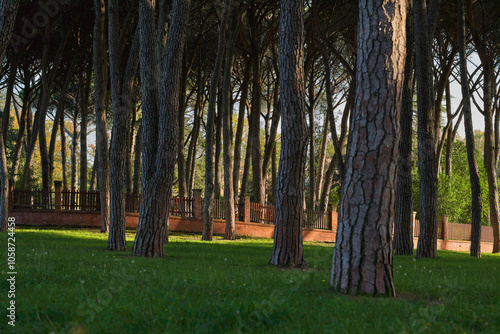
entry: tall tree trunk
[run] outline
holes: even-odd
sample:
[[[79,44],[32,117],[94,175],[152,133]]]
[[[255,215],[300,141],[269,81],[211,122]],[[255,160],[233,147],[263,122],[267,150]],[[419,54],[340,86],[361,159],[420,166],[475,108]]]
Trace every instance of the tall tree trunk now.
[[[324,180],[324,176],[326,161],[326,156],[328,136],[329,119],[326,114],[324,125],[323,126],[323,130],[319,155],[318,171],[316,175],[316,182],[315,194],[316,202],[314,203],[315,209],[318,205],[318,202],[321,196],[321,191],[323,184]]]
[[[222,174],[221,172],[222,168],[221,164],[222,142],[222,113],[221,102],[220,104],[221,98],[219,93],[218,101],[217,116],[215,120],[216,124],[215,135],[215,144],[214,167],[214,198],[220,201],[221,193],[221,178]],[[223,89],[219,89],[220,92]]]
[[[431,47],[432,35],[428,33],[430,21],[427,16],[427,5],[425,0],[414,0],[414,28],[416,32],[415,37],[416,63],[418,122],[418,148],[420,183],[420,232],[416,254],[416,258],[435,258],[437,249],[437,222],[438,218],[437,203],[437,194],[438,186],[435,141],[436,136],[435,129],[436,116],[434,102]]]
[[[64,112],[62,112],[60,116],[59,126],[60,126],[61,148],[61,158],[63,185],[63,189],[66,190],[68,189],[68,181],[67,168],[66,141],[66,133],[64,116]]]
[[[107,117],[106,113],[108,102],[108,94],[107,90],[108,76],[108,62],[106,42],[106,30],[105,26],[106,16],[106,9],[105,0],[94,0],[95,20],[94,24],[93,45],[93,58],[94,76],[96,127],[96,155],[98,159],[97,175],[99,194],[100,194],[101,218],[100,222],[101,228],[101,232],[107,232],[109,227],[109,153],[108,148]]]
[[[465,22],[465,7],[464,0],[459,0],[459,7],[458,21],[459,29],[459,36],[460,76],[463,104],[464,122],[466,138],[467,154],[471,186],[471,197],[472,201],[471,206],[472,210],[471,225],[471,240],[470,255],[474,257],[481,257],[481,226],[482,200],[479,171],[476,155],[474,137],[474,130],[472,120],[471,105],[468,79],[466,46],[465,33],[466,29]]]
[[[314,98],[315,93],[314,90],[315,86],[314,77],[314,70],[311,68],[309,75],[309,85],[308,85],[310,101],[308,110],[309,118],[309,183],[309,209],[314,210],[315,196],[316,171],[315,162],[315,151],[316,145],[315,134],[314,107],[315,103]]]
[[[446,153],[445,174],[451,178],[452,172],[452,165],[453,143],[453,124],[452,120],[451,97],[450,84],[448,79],[446,86],[446,104],[447,118],[451,123],[449,127],[447,132]]]
[[[85,82],[82,78],[82,93],[81,100],[82,106],[81,113],[80,136],[80,190],[85,191],[87,190],[87,172],[88,174],[87,165],[87,134],[88,112],[89,99],[91,80],[91,73],[90,68],[86,74]]]
[[[71,157],[71,169],[70,173],[71,181],[71,190],[77,190],[77,170],[78,172],[77,165],[77,151],[79,135],[78,130],[78,121],[79,109],[77,105],[75,101],[74,108],[72,136]]]
[[[177,161],[179,192],[179,197],[186,197],[187,195],[186,171],[185,150],[184,139],[185,141],[185,122],[186,100],[187,75],[186,54],[184,50],[183,63],[182,68],[183,68],[180,91],[179,104],[179,113],[178,117],[179,127],[179,138],[177,152]]]
[[[399,139],[399,114],[402,102],[406,45],[406,1],[381,0],[377,1],[360,1],[359,8],[357,51],[356,98],[351,133],[347,155],[347,165],[340,206],[338,227],[330,283],[336,291],[346,294],[359,295],[357,294],[395,296],[395,290],[393,280],[392,224],[395,217],[396,187]]]
[[[302,224],[304,219],[305,179],[305,169],[307,158],[307,139],[308,131],[306,119],[304,63],[304,2],[300,0],[280,1],[280,13],[279,46],[280,50],[279,59],[279,75],[280,98],[282,118],[281,123],[282,143],[276,195],[276,217],[273,249],[269,264],[294,267],[305,267],[302,230]]]
[[[108,40],[109,50],[109,62],[113,116],[112,136],[110,150],[110,220],[108,240],[108,250],[126,251],[125,228],[125,197],[126,191],[125,162],[127,158],[128,134],[130,127],[130,114],[135,80],[139,62],[139,44],[138,27],[134,34],[125,69],[122,65],[122,56],[120,41],[119,0],[110,0],[108,4],[108,26],[109,36]]]
[[[206,135],[206,141],[205,148],[206,152],[205,159],[205,188],[203,210],[203,225],[202,240],[211,241],[213,236],[213,223],[214,187],[214,175],[215,171],[214,162],[215,133],[214,129],[215,123],[215,112],[217,93],[217,88],[221,72],[222,59],[223,55],[225,40],[226,23],[228,11],[228,4],[229,0],[225,0],[224,7],[219,29],[217,53],[214,66],[214,70],[212,74],[209,96],[209,101],[207,114]]]
[[[261,67],[259,55],[254,55],[252,59],[253,68],[252,91],[252,99],[251,112],[249,122],[249,139],[251,142],[251,153],[253,189],[254,201],[260,204],[264,204],[265,200],[265,183],[263,180],[263,172],[260,137],[260,126],[262,94],[261,73]]]
[[[487,41],[485,40],[486,36],[482,30],[477,31],[474,14],[471,7],[473,3],[469,3],[469,23],[471,27],[472,38],[483,68],[483,113],[485,121],[484,134],[484,163],[488,181],[488,195],[490,215],[490,221],[493,231],[493,253],[497,253],[500,251],[499,224],[500,218],[498,188],[498,136],[498,111],[494,124],[493,120],[494,116],[494,110],[492,107],[493,99],[493,95],[495,91],[494,70],[494,63],[491,50],[489,50]],[[484,21],[482,23],[484,30]]]
[[[235,201],[238,201],[238,193],[240,181],[241,161],[242,144],[245,116],[246,107],[247,105],[249,80],[251,67],[248,61],[245,64],[245,70],[243,75],[243,79],[241,85],[241,91],[239,105],[238,121],[235,135],[234,148],[234,165],[233,186],[235,197]]]
[[[412,163],[411,159],[412,151],[413,123],[413,106],[414,80],[415,55],[413,27],[413,17],[412,13],[411,2],[408,2],[408,6],[406,28],[407,32],[406,49],[407,50],[405,63],[404,74],[402,105],[400,118],[401,130],[401,136],[399,146],[398,171],[396,197],[396,214],[394,232],[394,247],[396,255],[413,255],[414,246],[413,239],[413,200],[412,177]]]
[[[155,50],[155,23],[154,0],[143,0],[139,1],[140,33],[141,46],[140,51],[142,94],[143,98],[143,146],[142,195],[138,229],[132,253],[137,256],[158,257],[163,257],[165,237],[168,236],[168,218],[170,207],[176,158],[178,134],[179,90],[182,67],[182,59],[187,31],[190,4],[190,0],[174,0],[172,9],[171,22],[166,43],[164,56],[161,60],[163,72],[160,83],[157,74],[158,62]],[[157,150],[146,152],[145,146],[152,146],[149,139],[155,136],[148,132],[156,131],[157,141]],[[156,118],[158,126],[149,123]]]
[[[229,0],[229,14],[228,12],[230,38],[227,44],[226,59],[224,69],[222,94],[222,107],[221,114],[223,121],[223,138],[224,182],[224,193],[225,205],[226,225],[224,239],[231,240],[235,240],[235,202],[233,178],[233,147],[232,118],[231,95],[232,95],[231,80],[233,65],[235,44],[237,37],[239,25],[239,17],[237,9],[237,1],[233,0]]]

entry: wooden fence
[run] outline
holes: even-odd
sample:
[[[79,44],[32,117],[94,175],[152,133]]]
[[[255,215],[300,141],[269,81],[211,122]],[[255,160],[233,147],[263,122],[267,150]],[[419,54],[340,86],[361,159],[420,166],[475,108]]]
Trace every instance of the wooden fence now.
[[[464,224],[450,223],[445,221],[442,217],[438,223],[438,228],[437,237],[440,239],[461,240],[470,241],[471,237],[471,224]],[[491,226],[481,226],[481,241],[486,242],[493,242],[493,231]],[[414,237],[419,237],[420,231],[420,221],[415,219],[414,224]],[[446,228],[443,227],[446,223]],[[446,236],[445,233],[445,228],[446,230]]]
[[[98,191],[62,190],[56,187],[56,191],[51,191],[44,197],[41,190],[21,190],[15,189],[11,191],[12,205],[12,209],[17,210],[54,210],[77,211],[100,211],[100,197]],[[274,205],[253,203],[249,202],[235,203],[235,216],[237,220],[257,223],[274,225],[275,221],[276,209]],[[332,222],[329,218],[330,212],[323,212],[310,210],[306,210],[304,214],[304,220],[303,227],[306,228],[332,230]],[[186,198],[172,197],[170,211],[170,215],[181,217],[195,217],[195,198]],[[125,211],[129,213],[139,213],[140,210],[141,198],[139,194],[126,194],[125,199]],[[226,218],[225,211],[225,204],[224,200],[215,199],[214,204],[214,218],[222,220]],[[201,198],[199,198],[200,203],[202,203]]]

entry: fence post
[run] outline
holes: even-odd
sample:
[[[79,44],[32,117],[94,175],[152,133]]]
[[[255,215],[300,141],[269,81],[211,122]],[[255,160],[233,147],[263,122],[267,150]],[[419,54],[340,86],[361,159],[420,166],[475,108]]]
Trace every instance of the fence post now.
[[[202,199],[201,195],[202,193],[202,189],[193,189],[193,217],[196,218],[202,218]]]
[[[244,196],[244,200],[243,207],[244,205],[243,216],[243,220],[245,223],[249,223],[250,221],[250,195],[246,194]]]
[[[413,233],[412,237],[415,237],[416,233],[415,234],[416,224],[416,216],[417,212],[415,211],[413,211],[413,223],[412,221],[413,227]]]
[[[328,212],[328,223],[332,231],[336,232],[337,230],[337,224],[338,214],[335,210],[335,208],[332,208],[331,211]]]
[[[443,240],[447,241],[448,239],[448,222],[449,216],[445,215],[441,216],[442,226]]]
[[[13,194],[14,188],[14,183],[13,179],[10,179],[9,182],[9,186],[8,203],[8,209],[9,211],[13,210],[14,206],[14,198]]]
[[[62,181],[54,181],[55,193],[55,210],[56,212],[60,212],[61,208],[61,191]]]

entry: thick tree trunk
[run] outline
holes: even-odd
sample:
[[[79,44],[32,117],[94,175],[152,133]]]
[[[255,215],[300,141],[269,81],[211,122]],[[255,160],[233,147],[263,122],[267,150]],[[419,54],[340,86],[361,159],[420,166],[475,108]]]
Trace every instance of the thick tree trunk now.
[[[330,284],[340,293],[356,295],[361,294],[394,296],[395,292],[392,268],[393,259],[391,233],[395,216],[396,188],[399,136],[399,113],[401,108],[406,46],[405,22],[406,18],[406,1],[380,0],[378,1],[361,1],[359,7],[357,60],[356,97],[351,133],[347,155],[346,173],[340,205],[338,229],[334,253]]]
[[[404,72],[403,92],[401,113],[400,117],[401,131],[401,136],[399,146],[399,155],[396,197],[396,215],[394,231],[394,247],[396,255],[413,255],[414,248],[413,237],[413,201],[412,178],[412,163],[411,159],[412,151],[413,123],[413,108],[414,76],[415,56],[413,28],[413,17],[410,5],[407,12],[408,13],[406,25],[407,32],[406,49],[407,49]]]
[[[106,109],[107,111],[108,99],[107,85],[108,79],[108,61],[105,32],[106,10],[105,0],[94,0],[95,18],[93,40],[93,55],[94,77],[95,99],[96,135],[96,156],[98,156],[97,178],[100,197],[101,215],[101,232],[107,232],[109,225],[109,159]]]
[[[414,0],[414,28],[416,32],[415,37],[418,116],[418,148],[420,183],[420,232],[416,254],[416,258],[435,258],[437,249],[437,222],[438,218],[437,203],[437,193],[438,187],[435,140],[436,136],[435,129],[435,118],[432,67],[431,42],[433,35],[424,32],[429,31],[429,26],[432,22],[428,21],[426,0]]]
[[[187,31],[190,4],[190,0],[174,0],[169,31],[166,43],[164,56],[161,60],[164,72],[159,83],[156,73],[157,64],[155,48],[154,17],[154,0],[141,0],[139,4],[141,52],[140,56],[143,103],[143,154],[142,197],[138,228],[133,250],[135,256],[164,257],[164,245],[165,239],[168,234],[168,221],[176,160],[178,133],[179,93],[179,83],[182,70],[182,59]],[[153,159],[153,155],[148,155],[147,162],[154,165],[146,165],[146,156],[144,148],[152,143],[145,140],[150,138],[154,135],[147,132],[157,130],[158,146]],[[149,123],[154,120],[158,110],[157,127]],[[148,89],[149,93],[145,94]]]
[[[472,120],[470,94],[468,81],[467,64],[466,44],[465,35],[465,7],[464,0],[459,0],[459,13],[458,17],[459,33],[458,31],[459,38],[460,74],[463,105],[465,133],[466,137],[467,155],[469,166],[469,170],[471,186],[471,195],[472,201],[471,206],[472,210],[471,225],[471,240],[470,255],[474,257],[481,257],[481,225],[482,203],[482,198],[480,186],[480,178],[476,155],[474,137],[474,130]]]
[[[305,169],[307,158],[307,142],[308,130],[306,121],[304,59],[304,2],[300,0],[280,1],[280,21],[279,42],[280,98],[282,118],[281,123],[282,143],[276,195],[276,217],[273,249],[269,263],[275,265],[295,267],[305,267],[302,228],[304,218],[305,180]]]
[[[214,161],[215,151],[214,153],[215,145],[215,109],[216,105],[217,89],[221,72],[222,59],[223,55],[225,40],[226,23],[228,12],[228,0],[225,0],[224,7],[219,29],[217,53],[214,66],[214,70],[212,74],[209,96],[209,101],[207,114],[206,135],[206,141],[205,148],[206,152],[205,159],[205,188],[203,210],[203,225],[202,240],[211,241],[213,236],[213,219],[214,214],[213,209],[215,192],[214,185],[215,162]]]

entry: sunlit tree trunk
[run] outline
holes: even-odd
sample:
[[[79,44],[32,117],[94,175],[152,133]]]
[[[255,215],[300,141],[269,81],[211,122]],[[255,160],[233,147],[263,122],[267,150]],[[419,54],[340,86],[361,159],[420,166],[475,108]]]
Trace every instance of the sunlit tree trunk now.
[[[346,294],[386,295],[391,296],[395,295],[392,267],[393,260],[391,231],[395,217],[396,187],[399,137],[399,115],[401,107],[406,47],[406,1],[379,0],[377,1],[360,1],[357,40],[357,65],[356,78],[357,86],[351,133],[347,154],[346,173],[342,191],[337,232],[330,283],[336,291]]]

